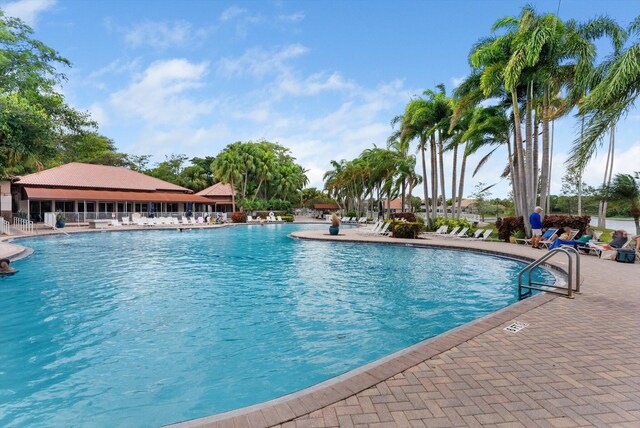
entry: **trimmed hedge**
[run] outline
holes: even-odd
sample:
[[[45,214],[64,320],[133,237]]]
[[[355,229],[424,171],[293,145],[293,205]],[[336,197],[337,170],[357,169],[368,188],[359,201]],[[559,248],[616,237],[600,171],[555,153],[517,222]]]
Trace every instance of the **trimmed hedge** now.
[[[394,213],[390,216],[394,219],[399,220],[403,219],[407,221],[408,222],[416,222],[416,216],[414,213],[410,212],[403,212],[399,213]]]
[[[246,214],[243,212],[236,211],[231,214],[231,219],[233,223],[245,223],[247,219]]]
[[[266,219],[269,215],[269,213],[273,213],[274,216],[279,216],[283,217],[283,221],[285,216],[289,214],[285,211],[255,211],[255,217],[261,217],[262,219]]]
[[[417,222],[399,222],[393,221],[391,227],[392,233],[394,238],[416,239],[423,228],[423,225]]]
[[[568,226],[579,231],[577,237],[581,236],[589,225],[592,216],[572,216],[550,215],[545,215],[542,220],[543,228],[560,228]],[[525,232],[523,217],[506,217],[495,222],[499,235],[499,239],[508,242],[510,237],[518,232]]]

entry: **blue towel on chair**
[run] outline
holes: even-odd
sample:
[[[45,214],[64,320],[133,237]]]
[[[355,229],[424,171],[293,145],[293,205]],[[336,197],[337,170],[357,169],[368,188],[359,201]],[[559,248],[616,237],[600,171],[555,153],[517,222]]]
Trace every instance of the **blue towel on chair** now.
[[[562,245],[572,246],[577,245],[584,244],[583,242],[575,240],[564,240],[556,239],[552,244],[549,249],[550,250],[551,250],[558,247]]]

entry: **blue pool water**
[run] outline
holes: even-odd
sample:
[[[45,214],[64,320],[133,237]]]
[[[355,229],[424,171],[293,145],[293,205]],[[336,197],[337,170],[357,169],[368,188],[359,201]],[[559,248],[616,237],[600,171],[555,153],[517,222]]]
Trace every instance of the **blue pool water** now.
[[[0,281],[0,426],[155,426],[204,416],[264,401],[310,386],[516,302],[517,274],[524,264],[511,260],[466,252],[392,246],[347,244],[293,240],[286,236],[295,230],[319,226],[269,225],[206,230],[106,233],[57,236],[20,241],[36,250],[32,256],[12,264],[21,271]],[[553,280],[550,274],[540,270],[538,279]]]

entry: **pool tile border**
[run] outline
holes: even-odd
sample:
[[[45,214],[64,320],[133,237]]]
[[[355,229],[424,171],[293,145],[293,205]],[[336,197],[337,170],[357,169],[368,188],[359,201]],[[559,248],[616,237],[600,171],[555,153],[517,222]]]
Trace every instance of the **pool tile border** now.
[[[540,293],[490,314],[418,343],[348,372],[307,388],[275,399],[227,412],[177,423],[168,426],[179,428],[205,427],[210,428],[226,428],[237,427],[262,428],[282,424],[348,398],[436,356],[460,345],[490,330],[513,322],[515,318],[549,302],[560,296],[548,293]],[[536,259],[498,251],[476,248],[471,249],[450,245],[442,245],[430,246],[428,242],[419,242],[408,246],[438,248],[462,251],[473,251],[517,260],[532,261]],[[331,242],[341,242],[407,246],[405,242],[385,242],[343,238],[339,240],[325,239]],[[547,263],[546,267],[565,274],[564,268]],[[296,239],[309,240],[326,240],[302,236],[291,236]]]

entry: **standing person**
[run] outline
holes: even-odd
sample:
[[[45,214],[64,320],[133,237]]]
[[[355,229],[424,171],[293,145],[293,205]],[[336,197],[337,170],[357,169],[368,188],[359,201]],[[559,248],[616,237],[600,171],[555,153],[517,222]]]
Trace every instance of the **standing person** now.
[[[529,220],[532,230],[532,248],[538,249],[540,248],[539,243],[541,239],[542,233],[542,222],[540,214],[542,210],[541,206],[537,206],[531,214]]]

